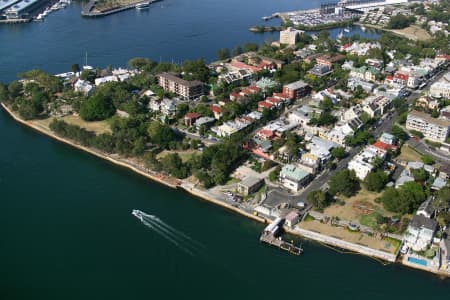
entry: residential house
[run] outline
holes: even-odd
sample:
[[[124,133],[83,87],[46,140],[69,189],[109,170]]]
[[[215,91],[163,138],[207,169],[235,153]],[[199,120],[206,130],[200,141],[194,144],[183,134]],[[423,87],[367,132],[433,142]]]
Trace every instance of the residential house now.
[[[188,127],[193,126],[196,120],[201,117],[201,115],[197,113],[193,112],[190,112],[186,114],[184,118],[185,125]]]
[[[311,174],[299,167],[291,164],[284,165],[280,172],[279,179],[283,186],[295,192],[299,191],[301,187],[307,184],[311,178]]]
[[[245,196],[255,193],[264,183],[264,181],[260,178],[250,176],[245,178],[242,181],[237,184],[237,192]]]
[[[213,113],[215,119],[219,120],[222,116],[222,108],[220,106],[216,105],[212,105],[210,108]]]
[[[426,217],[422,215],[415,215],[410,223],[404,236],[405,238],[405,244],[409,247],[414,251],[422,251],[426,250],[428,246],[432,243],[435,232],[437,228],[437,222],[434,220]]]
[[[87,97],[91,95],[92,95],[95,90],[95,86],[90,83],[90,82],[84,80],[78,79],[74,86],[74,88],[75,92],[79,92],[83,94],[83,95]]]

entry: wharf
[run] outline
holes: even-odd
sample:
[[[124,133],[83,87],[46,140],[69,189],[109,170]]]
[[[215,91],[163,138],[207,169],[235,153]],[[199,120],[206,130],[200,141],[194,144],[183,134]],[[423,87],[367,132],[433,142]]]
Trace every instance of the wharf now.
[[[260,241],[279,248],[288,252],[294,255],[298,256],[302,254],[303,250],[302,248],[296,246],[292,243],[287,242],[281,239],[282,238],[277,238],[276,236],[269,232],[264,231],[261,235],[260,237]]]
[[[23,23],[27,23],[31,21],[31,18],[26,18],[28,19],[10,19],[0,20],[0,24],[14,24]]]

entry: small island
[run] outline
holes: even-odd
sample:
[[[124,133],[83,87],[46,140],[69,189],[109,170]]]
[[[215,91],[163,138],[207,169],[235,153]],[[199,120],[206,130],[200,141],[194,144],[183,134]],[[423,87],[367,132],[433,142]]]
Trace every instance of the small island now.
[[[91,0],[82,8],[81,15],[84,17],[100,17],[105,16],[116,13],[126,10],[130,9],[135,8],[140,4],[150,4],[156,2],[163,1],[161,0],[149,0],[145,1],[141,0]]]

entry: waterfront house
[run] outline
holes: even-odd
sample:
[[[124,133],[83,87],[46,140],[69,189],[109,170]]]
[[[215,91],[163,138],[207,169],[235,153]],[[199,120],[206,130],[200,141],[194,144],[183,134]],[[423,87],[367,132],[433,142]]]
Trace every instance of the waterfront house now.
[[[249,195],[256,192],[264,183],[264,181],[260,178],[250,176],[248,177],[247,177],[237,184],[237,192],[245,196]]]
[[[75,92],[79,92],[83,94],[83,95],[87,97],[93,94],[95,90],[95,86],[90,83],[90,82],[84,80],[78,79],[74,86],[74,88]]]
[[[307,172],[301,168],[292,164],[284,165],[279,175],[279,179],[283,186],[292,191],[297,192],[301,187],[305,185],[310,181],[311,175],[309,172]]]
[[[408,227],[404,236],[405,244],[409,247],[414,251],[422,251],[426,250],[428,246],[432,243],[435,232],[437,228],[437,222],[434,220],[426,217],[422,215],[415,215],[412,220]]]
[[[293,210],[288,213],[285,218],[285,225],[292,229],[300,221],[300,217],[299,213],[295,210]]]

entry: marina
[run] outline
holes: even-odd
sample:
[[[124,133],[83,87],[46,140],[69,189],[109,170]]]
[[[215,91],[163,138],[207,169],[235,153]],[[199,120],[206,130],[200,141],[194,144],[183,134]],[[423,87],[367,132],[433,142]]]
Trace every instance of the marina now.
[[[32,21],[43,21],[46,16],[55,11],[66,8],[70,3],[71,5],[71,0],[50,1],[46,0],[23,0],[19,1],[15,0],[9,0],[11,1],[4,0],[0,5],[0,23],[7,24],[26,23]]]

